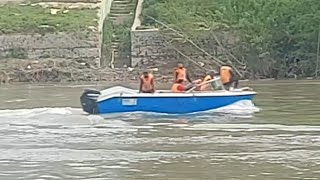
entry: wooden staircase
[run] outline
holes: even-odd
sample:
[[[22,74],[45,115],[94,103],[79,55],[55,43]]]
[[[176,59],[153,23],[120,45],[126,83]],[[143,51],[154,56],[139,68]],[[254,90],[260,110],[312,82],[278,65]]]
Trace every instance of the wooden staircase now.
[[[110,14],[107,16],[111,19],[114,26],[116,28],[117,26],[128,27],[128,31],[130,31],[130,28],[132,25],[135,14],[136,2],[136,0],[113,0],[111,7]],[[110,65],[110,67],[114,68],[115,67],[124,67],[122,66],[127,65],[130,63],[130,59],[124,61],[122,56],[120,59],[120,57],[119,46],[121,42],[121,34],[117,33],[116,29],[113,33],[112,44],[112,54],[113,56]]]

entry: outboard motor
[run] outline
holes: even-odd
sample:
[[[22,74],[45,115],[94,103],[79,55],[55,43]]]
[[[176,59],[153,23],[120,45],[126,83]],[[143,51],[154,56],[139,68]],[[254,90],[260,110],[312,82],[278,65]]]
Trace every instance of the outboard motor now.
[[[100,91],[92,89],[85,89],[80,98],[81,105],[84,111],[90,114],[96,114],[98,113],[97,100],[98,96],[99,98],[100,92]]]

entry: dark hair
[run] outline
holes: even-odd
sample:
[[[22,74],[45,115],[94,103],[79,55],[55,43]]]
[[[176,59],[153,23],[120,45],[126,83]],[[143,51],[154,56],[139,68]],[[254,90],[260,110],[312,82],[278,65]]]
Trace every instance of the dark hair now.
[[[213,70],[209,70],[209,72],[208,70],[206,74],[209,75],[213,76],[212,77],[220,73],[217,72],[219,71]]]
[[[182,79],[179,79],[175,82],[180,83],[181,83],[185,80]]]

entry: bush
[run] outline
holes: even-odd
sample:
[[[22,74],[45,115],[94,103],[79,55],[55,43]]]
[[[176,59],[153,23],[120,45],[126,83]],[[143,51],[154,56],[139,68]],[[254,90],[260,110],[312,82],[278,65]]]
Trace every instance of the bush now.
[[[257,73],[265,75],[269,75],[276,69],[286,67],[285,56],[298,57],[301,61],[301,67],[306,75],[311,76],[315,71],[315,64],[318,34],[320,21],[320,0],[212,0],[163,0],[159,1],[155,0],[145,0],[142,16],[144,25],[151,25],[155,26],[158,25],[147,17],[148,15],[168,24],[171,24],[178,29],[182,30],[189,36],[194,35],[193,30],[199,28],[199,25],[204,25],[214,31],[231,31],[236,33],[240,37],[241,41],[237,48],[240,51],[234,52],[238,58],[243,57],[253,73]]]

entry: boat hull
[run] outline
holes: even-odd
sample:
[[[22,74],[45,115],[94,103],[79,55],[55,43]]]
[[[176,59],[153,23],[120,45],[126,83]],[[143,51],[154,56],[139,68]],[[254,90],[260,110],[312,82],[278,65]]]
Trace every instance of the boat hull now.
[[[224,96],[212,97],[208,96],[194,97],[116,97],[97,103],[98,111],[99,114],[113,113],[126,112],[138,112],[136,111],[149,112],[163,113],[172,114],[184,114],[204,111],[211,110],[226,106],[242,100],[252,100],[254,95],[241,95],[239,96]]]
[[[94,90],[85,90],[80,98],[81,104],[84,111],[90,114],[103,114],[129,112],[149,112],[173,114],[185,114],[206,111],[211,110],[230,105],[242,100],[252,100],[256,93],[252,91],[225,91],[203,92],[179,93],[174,93],[164,90],[157,91],[156,93],[138,93],[138,91],[118,86],[100,91]]]

